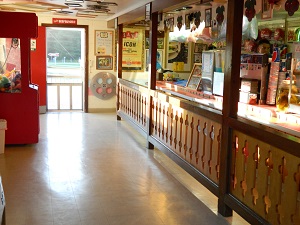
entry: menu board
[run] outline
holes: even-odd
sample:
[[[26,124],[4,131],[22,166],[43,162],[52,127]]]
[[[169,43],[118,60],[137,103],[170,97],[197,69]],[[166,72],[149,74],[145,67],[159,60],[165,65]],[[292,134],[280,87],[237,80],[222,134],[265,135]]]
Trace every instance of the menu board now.
[[[114,31],[96,30],[95,33],[95,55],[107,55],[112,56],[113,54],[113,43]]]
[[[131,71],[142,71],[143,67],[144,51],[144,45],[143,47],[144,39],[144,32],[142,29],[128,28],[124,28],[123,31],[123,39],[122,54],[123,52],[122,59],[122,70]]]

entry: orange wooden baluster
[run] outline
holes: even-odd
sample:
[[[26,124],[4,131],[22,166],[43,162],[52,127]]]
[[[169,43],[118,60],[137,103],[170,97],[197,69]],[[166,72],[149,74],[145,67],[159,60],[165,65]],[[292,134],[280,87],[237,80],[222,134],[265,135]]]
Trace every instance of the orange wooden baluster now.
[[[179,138],[179,143],[178,141],[179,147],[179,152],[181,152],[182,146],[182,135],[183,121],[182,114],[181,112],[180,123]]]
[[[173,109],[171,109],[172,111],[170,117],[170,144],[172,147],[173,135],[172,137],[173,125],[173,117],[174,119]]]
[[[235,136],[235,139],[233,151],[234,151],[233,158],[233,170],[232,179],[233,189],[235,189],[237,183],[236,170],[237,152],[238,154],[238,138],[239,137]]]
[[[186,115],[185,125],[186,127],[185,132],[185,136],[184,151],[184,155],[186,158],[187,146],[187,142],[188,132],[189,124],[188,119],[188,115]]]
[[[162,113],[161,106],[161,102],[159,103],[158,114],[158,135],[160,138],[161,130],[161,111]]]
[[[254,187],[252,188],[253,204],[256,205],[256,201],[257,201],[259,194],[258,196],[257,186],[258,172],[258,168],[260,157],[260,150],[259,146],[256,146],[256,150],[254,154],[253,153],[253,158],[255,162],[255,172],[254,183]]]
[[[212,126],[210,134],[210,152],[208,164],[209,168],[209,172],[211,175],[212,163],[212,157],[213,151],[212,153],[213,149],[213,143],[215,135],[214,132],[214,126]]]
[[[158,114],[158,103],[156,100],[155,105],[155,134],[157,134],[158,126],[158,118],[157,120]]]
[[[217,179],[219,179],[220,169],[220,158],[221,142],[221,129],[219,129],[219,133],[217,137],[218,144],[217,157],[216,173]]]
[[[297,185],[298,191],[298,193],[296,201],[296,206],[295,215],[294,213],[291,217],[291,220],[294,225],[299,225],[300,223],[300,163],[298,166],[298,173],[297,171],[294,175],[294,179]]]
[[[199,156],[199,146],[200,148],[199,142],[201,130],[200,121],[199,119],[198,122],[196,129],[197,127],[197,143],[195,155],[196,160],[196,164],[198,164]]]
[[[247,189],[246,172],[247,174],[247,162],[249,154],[248,145],[247,139],[245,142],[245,145],[243,149],[242,150],[243,156],[244,154],[244,173],[243,180],[241,182],[241,187],[243,191],[242,193],[244,197],[245,197],[245,196]]]
[[[264,197],[265,209],[266,214],[268,214],[268,211],[271,206],[271,199],[269,198],[270,184],[270,179],[271,173],[273,169],[274,164],[273,163],[272,157],[272,153],[273,152],[269,151],[269,157],[266,159],[265,164],[268,168],[267,175],[267,188],[266,193]]]
[[[175,128],[174,143],[175,148],[176,150],[177,140],[177,132],[178,118],[177,112],[176,110],[175,121]]]
[[[192,117],[192,120],[190,125],[191,131],[191,138],[189,152],[190,156],[190,160],[192,160],[193,154],[193,148],[192,150],[193,143],[193,139],[194,125],[194,117]]]
[[[205,153],[206,141],[206,137],[208,132],[207,131],[207,123],[205,122],[203,130],[203,150],[201,159],[202,163],[202,169],[204,169],[205,163]]]
[[[278,220],[279,224],[283,224],[284,220],[283,222],[285,211],[282,205],[284,193],[284,186],[285,178],[288,174],[288,172],[286,168],[286,160],[284,156],[282,159],[282,163],[279,167],[279,172],[281,175],[281,189],[279,202],[276,207],[276,209],[278,216]]]
[[[166,143],[168,143],[168,138],[169,140],[168,136],[168,132],[169,128],[168,129],[169,123],[169,111],[167,107],[166,112],[166,120],[167,118],[166,123],[166,132],[165,133]]]
[[[165,122],[165,105],[163,105],[162,112],[163,116],[162,114],[162,127],[161,132],[162,140],[164,140],[164,136]]]

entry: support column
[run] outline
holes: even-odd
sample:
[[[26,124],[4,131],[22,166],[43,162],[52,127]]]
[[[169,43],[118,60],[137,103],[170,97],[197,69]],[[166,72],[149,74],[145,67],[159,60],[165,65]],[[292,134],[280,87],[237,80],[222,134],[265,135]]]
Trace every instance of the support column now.
[[[156,12],[151,14],[150,31],[150,35],[149,40],[150,38],[149,54],[150,64],[149,68],[148,83],[149,94],[148,95],[148,107],[147,132],[148,132],[147,136],[149,137],[151,133],[152,127],[152,105],[153,99],[149,92],[152,90],[156,90],[156,64],[157,44],[157,37],[158,17],[158,12]],[[150,149],[154,149],[154,145],[148,141],[147,148]]]
[[[244,1],[238,0],[228,0],[227,24],[226,39],[226,44],[225,71],[223,102],[223,111],[222,134],[222,146],[220,158],[220,176],[219,187],[218,212],[224,216],[232,216],[232,210],[229,206],[225,204],[225,196],[230,193],[231,177],[230,175],[231,171],[232,147],[232,139],[231,135],[232,133],[231,129],[228,125],[228,118],[237,118],[238,103],[239,99],[240,75],[240,59],[241,51],[242,29]]]
[[[122,78],[122,51],[123,45],[122,47],[123,39],[123,24],[121,24],[117,26],[118,37],[117,40],[117,75],[118,77],[116,78]],[[116,105],[117,103],[116,110],[118,111],[120,106],[119,105],[120,92],[120,88],[118,85],[117,90],[117,94]],[[121,120],[121,118],[118,114],[117,116],[117,120]]]

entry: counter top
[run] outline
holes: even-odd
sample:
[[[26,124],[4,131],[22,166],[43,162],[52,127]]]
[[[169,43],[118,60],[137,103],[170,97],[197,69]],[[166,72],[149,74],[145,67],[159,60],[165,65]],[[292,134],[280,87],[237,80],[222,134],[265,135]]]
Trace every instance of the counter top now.
[[[238,109],[238,116],[246,118],[250,120],[277,130],[294,136],[300,138],[300,115],[293,113],[283,113],[276,111],[276,106],[264,105],[252,105],[239,102]],[[157,80],[156,85],[157,90],[160,90],[165,92],[203,105],[214,109],[222,111],[222,97],[205,94],[202,92],[198,91],[174,84],[174,82],[158,81]]]

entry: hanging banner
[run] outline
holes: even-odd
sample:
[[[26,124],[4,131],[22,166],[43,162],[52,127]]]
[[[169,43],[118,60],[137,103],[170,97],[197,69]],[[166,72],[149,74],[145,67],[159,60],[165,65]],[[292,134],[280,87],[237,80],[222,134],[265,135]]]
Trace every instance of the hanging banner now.
[[[144,40],[144,30],[140,29],[128,28],[124,28],[123,31],[123,46],[122,50],[123,54],[122,66],[122,70],[131,71],[142,71],[143,69],[143,62],[144,54],[143,50]]]

